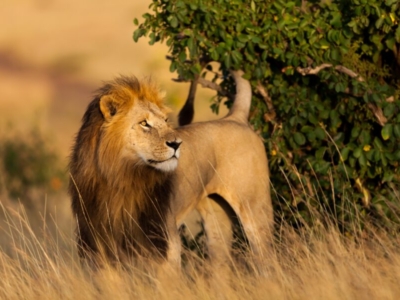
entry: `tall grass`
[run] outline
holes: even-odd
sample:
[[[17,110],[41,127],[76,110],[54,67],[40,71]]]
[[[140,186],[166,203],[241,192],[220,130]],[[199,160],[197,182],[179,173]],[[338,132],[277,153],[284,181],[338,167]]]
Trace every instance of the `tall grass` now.
[[[296,231],[287,226],[283,225],[278,228],[273,247],[274,251],[265,263],[267,276],[257,276],[239,265],[223,277],[218,276],[218,270],[214,270],[208,263],[190,255],[182,274],[161,274],[157,277],[141,270],[123,271],[106,267],[99,271],[92,271],[81,264],[76,254],[76,247],[71,234],[61,230],[50,231],[49,226],[56,226],[57,221],[49,217],[43,219],[43,225],[33,229],[23,208],[15,209],[2,207],[3,221],[1,225],[3,238],[6,237],[9,247],[4,247],[0,253],[0,299],[176,299],[212,299],[216,298],[237,299],[398,299],[400,295],[400,236],[394,235],[388,236],[384,231],[368,230],[363,236],[357,237],[350,236],[346,237],[339,233],[334,225],[326,227]]]

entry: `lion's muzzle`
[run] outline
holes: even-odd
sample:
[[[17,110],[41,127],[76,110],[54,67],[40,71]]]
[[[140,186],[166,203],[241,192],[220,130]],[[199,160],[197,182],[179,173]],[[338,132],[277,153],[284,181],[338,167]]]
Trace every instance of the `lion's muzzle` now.
[[[169,147],[175,150],[176,152],[180,146],[182,142],[180,139],[176,139],[178,140],[171,141],[167,141],[166,144]]]

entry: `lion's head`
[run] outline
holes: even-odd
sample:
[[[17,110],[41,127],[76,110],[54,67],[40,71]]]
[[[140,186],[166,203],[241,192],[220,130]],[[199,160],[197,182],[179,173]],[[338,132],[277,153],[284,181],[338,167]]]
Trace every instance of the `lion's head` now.
[[[134,248],[139,244],[146,248],[147,238],[140,237],[143,233],[154,237],[152,244],[165,244],[162,229],[157,229],[169,204],[170,180],[173,170],[177,167],[181,141],[176,132],[167,122],[168,109],[163,105],[163,95],[149,79],[140,81],[133,77],[121,77],[104,85],[89,106],[83,118],[81,127],[77,135],[70,163],[71,180],[69,190],[72,197],[72,208],[78,220],[78,238],[81,248],[95,252],[104,251],[115,257],[115,251],[106,249],[124,249],[129,252],[130,244]],[[157,210],[157,215],[152,218],[154,224],[146,224],[147,216]]]
[[[162,99],[163,97],[155,86],[149,81],[141,83],[135,78],[122,77],[106,85],[100,92],[99,106],[104,119],[102,126],[102,142],[99,146],[99,159],[105,159],[110,158],[109,153],[111,152],[121,156],[122,161],[133,162],[138,165],[145,164],[162,171],[173,171],[177,166],[180,150],[179,148],[181,141],[174,130],[170,126],[167,121],[167,114],[170,110],[164,106]]]

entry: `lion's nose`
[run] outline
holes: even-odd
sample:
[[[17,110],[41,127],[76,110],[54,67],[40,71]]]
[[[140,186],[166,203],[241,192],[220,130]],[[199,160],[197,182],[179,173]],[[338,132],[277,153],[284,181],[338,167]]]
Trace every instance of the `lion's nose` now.
[[[171,147],[172,148],[176,151],[178,149],[182,142],[181,140],[177,140],[173,141],[168,141],[166,142],[167,146]]]

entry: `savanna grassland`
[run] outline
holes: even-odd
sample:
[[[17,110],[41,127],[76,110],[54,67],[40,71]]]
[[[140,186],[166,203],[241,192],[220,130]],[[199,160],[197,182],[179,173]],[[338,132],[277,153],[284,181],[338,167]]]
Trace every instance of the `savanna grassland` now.
[[[172,272],[155,277],[155,272],[134,269],[128,272],[105,267],[102,271],[92,272],[82,266],[76,256],[73,242],[60,232],[48,233],[43,221],[44,234],[35,235],[25,218],[23,211],[15,212],[6,211],[8,229],[4,228],[12,242],[9,254],[0,252],[1,268],[0,299],[132,299],[213,299],[217,298],[226,299],[397,299],[400,292],[399,282],[400,276],[400,258],[398,247],[399,239],[372,231],[366,236],[355,239],[353,236],[343,237],[333,228],[314,230],[305,230],[302,235],[283,227],[279,229],[274,245],[274,251],[266,260],[266,275],[260,277],[251,272],[251,261],[245,269],[240,262],[227,273],[222,274],[200,259],[188,254],[183,274],[179,275]]]
[[[0,15],[3,24],[0,28],[0,154],[0,299],[188,299],[192,298],[205,299],[223,298],[230,299],[398,299],[400,295],[400,236],[394,232],[389,233],[366,226],[344,236],[340,234],[334,221],[328,222],[326,227],[304,228],[296,232],[284,225],[277,225],[272,253],[265,261],[266,276],[260,277],[251,272],[251,254],[246,268],[240,261],[226,274],[214,269],[187,249],[183,274],[163,274],[157,279],[152,272],[144,272],[138,269],[128,272],[107,268],[99,272],[93,272],[82,266],[77,256],[74,235],[75,224],[71,215],[66,188],[68,154],[82,115],[94,91],[102,82],[119,74],[152,75],[167,92],[167,101],[176,113],[186,97],[187,85],[172,82],[165,56],[168,47],[160,45],[150,46],[143,40],[136,44],[132,41],[133,17],[139,17],[146,11],[149,1],[117,1],[3,0]],[[208,110],[210,94],[203,90],[197,99],[196,120],[215,118]]]

